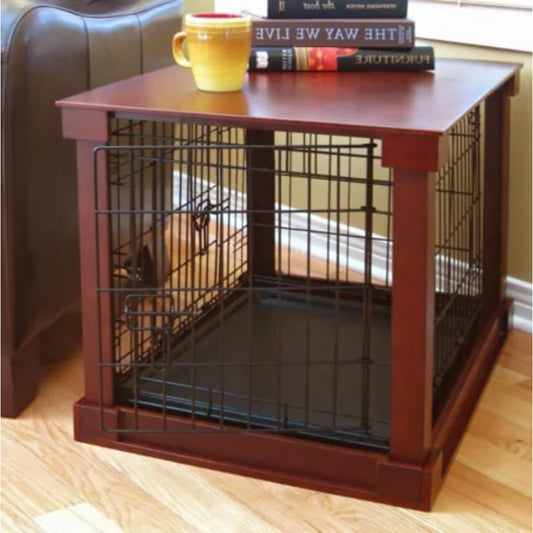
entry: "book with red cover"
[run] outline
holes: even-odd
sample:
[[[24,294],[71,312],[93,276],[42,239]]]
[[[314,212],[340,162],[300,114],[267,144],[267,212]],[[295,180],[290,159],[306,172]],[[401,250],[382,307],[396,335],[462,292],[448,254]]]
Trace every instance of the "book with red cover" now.
[[[342,72],[386,70],[384,71],[418,71],[434,69],[434,51],[432,47],[421,46],[406,50],[392,50],[374,49],[322,47],[253,47],[251,54],[248,68],[249,72],[290,72],[303,71],[324,72],[333,71]]]

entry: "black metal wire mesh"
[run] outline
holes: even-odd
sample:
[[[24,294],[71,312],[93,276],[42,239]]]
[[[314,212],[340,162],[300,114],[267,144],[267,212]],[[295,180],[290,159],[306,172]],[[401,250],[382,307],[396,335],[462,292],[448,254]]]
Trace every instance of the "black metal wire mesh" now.
[[[166,415],[178,415],[189,422],[186,431],[206,431],[205,421],[212,422],[209,431],[274,431],[350,445],[388,447],[390,388],[390,303],[392,295],[392,180],[390,171],[381,167],[379,140],[285,132],[272,133],[271,143],[238,128],[113,119],[110,123],[110,142],[98,150],[106,152],[108,164],[108,203],[97,207],[97,222],[105,218],[109,232],[109,285],[99,284],[99,294],[111,294],[112,361],[101,361],[101,370],[113,369],[117,402],[138,409],[162,412],[161,426],[150,431],[168,431]],[[479,326],[481,313],[483,251],[480,110],[476,108],[461,120],[451,131],[450,158],[436,180],[436,237],[434,379],[434,416],[437,416]]]
[[[100,363],[102,368],[113,367],[117,401],[136,409],[153,409],[163,414],[160,431],[166,431],[165,417],[173,413],[189,421],[188,431],[205,431],[204,421],[212,422],[211,431],[279,431],[316,439],[383,448],[388,446],[390,371],[390,320],[392,216],[390,171],[381,168],[379,141],[276,131],[273,145],[251,143],[255,137],[240,129],[194,124],[160,124],[113,120],[109,145],[100,148],[108,153],[109,169],[109,206],[97,209],[97,216],[109,219],[111,287],[99,286],[100,293],[112,293],[113,361]],[[274,163],[265,166],[263,153]]]
[[[451,133],[449,160],[437,177],[436,190],[436,289],[434,367],[434,416],[438,415],[439,410],[453,381],[454,372],[466,354],[479,326],[482,298],[483,237],[482,216],[483,197],[481,173],[481,111],[477,107],[455,125]]]

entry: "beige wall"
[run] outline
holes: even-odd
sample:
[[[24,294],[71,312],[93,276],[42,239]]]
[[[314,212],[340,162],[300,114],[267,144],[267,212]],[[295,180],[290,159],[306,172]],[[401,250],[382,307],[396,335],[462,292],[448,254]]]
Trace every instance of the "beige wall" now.
[[[509,233],[508,238],[508,275],[530,283],[532,279],[532,127],[532,54],[503,50],[440,42],[423,41],[434,47],[436,58],[465,58],[522,63],[523,67],[520,76],[520,90],[517,96],[511,98],[510,171]]]
[[[184,0],[183,5],[183,13],[200,12],[206,12],[213,11],[214,7],[214,0]]]

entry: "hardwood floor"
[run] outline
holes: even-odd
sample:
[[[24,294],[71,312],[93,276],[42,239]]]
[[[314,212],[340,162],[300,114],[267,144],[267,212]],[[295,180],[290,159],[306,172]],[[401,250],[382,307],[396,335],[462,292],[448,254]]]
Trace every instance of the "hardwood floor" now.
[[[301,489],[78,443],[72,439],[72,404],[82,395],[83,381],[81,356],[78,352],[69,360],[48,366],[37,398],[18,420],[1,420],[2,440],[2,508],[1,525],[4,532],[126,532],[233,531],[254,532],[358,531],[401,532],[437,531],[442,532],[531,531],[532,414],[531,409],[531,335],[512,330],[503,348],[497,365],[485,390],[432,512],[424,513]]]

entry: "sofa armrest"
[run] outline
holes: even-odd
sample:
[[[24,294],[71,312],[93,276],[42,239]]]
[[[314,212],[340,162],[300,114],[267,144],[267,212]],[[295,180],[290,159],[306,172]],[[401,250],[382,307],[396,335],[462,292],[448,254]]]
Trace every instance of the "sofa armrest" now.
[[[15,359],[79,300],[80,285],[75,145],[62,138],[60,110],[54,106],[57,100],[103,84],[173,64],[170,38],[180,27],[181,0],[105,0],[93,2],[86,0],[3,0],[1,6],[2,118],[2,272],[3,313],[9,313],[10,320],[2,323],[2,338],[10,341],[4,353],[10,358]]]

